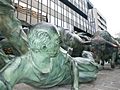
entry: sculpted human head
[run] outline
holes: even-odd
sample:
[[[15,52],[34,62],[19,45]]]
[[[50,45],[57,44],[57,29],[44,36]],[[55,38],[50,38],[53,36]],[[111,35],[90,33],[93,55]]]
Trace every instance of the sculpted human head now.
[[[54,25],[47,23],[40,23],[34,26],[33,27],[31,30],[29,35],[28,36],[29,41],[29,45],[32,50],[37,53],[45,53],[51,55],[49,56],[53,56],[59,51],[60,45],[60,40],[59,36],[60,37],[58,33],[57,29]]]

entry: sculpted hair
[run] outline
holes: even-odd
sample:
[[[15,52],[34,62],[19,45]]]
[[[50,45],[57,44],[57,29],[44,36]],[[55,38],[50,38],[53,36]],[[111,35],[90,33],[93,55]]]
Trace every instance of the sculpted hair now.
[[[29,45],[31,49],[36,50],[41,50],[46,47],[49,43],[51,39],[49,34],[47,32],[43,31],[39,30],[41,29],[35,29],[37,30],[32,30],[29,35]]]

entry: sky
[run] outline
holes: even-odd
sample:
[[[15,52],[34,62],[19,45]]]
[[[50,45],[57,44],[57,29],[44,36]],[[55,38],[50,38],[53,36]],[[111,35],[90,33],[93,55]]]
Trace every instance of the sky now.
[[[107,24],[107,28],[108,32],[114,37],[117,37],[117,35],[115,34],[120,33],[120,0],[88,0],[95,6],[93,7],[97,8],[100,13],[106,18]]]

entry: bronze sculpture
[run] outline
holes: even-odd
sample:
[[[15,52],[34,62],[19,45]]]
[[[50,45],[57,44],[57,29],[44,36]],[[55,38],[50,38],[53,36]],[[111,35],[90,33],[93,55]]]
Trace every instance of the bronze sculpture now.
[[[5,59],[10,57],[7,55],[5,55],[5,50],[4,52],[3,47],[5,47],[4,45],[12,46],[15,50],[15,53],[19,54],[17,55],[22,55],[26,53],[28,50],[27,46],[28,48],[27,40],[26,36],[22,29],[22,26],[19,20],[15,17],[14,13],[15,9],[13,5],[11,0],[0,0],[0,35],[1,36],[2,35],[3,37],[2,38],[0,37],[0,49],[1,57],[5,57],[3,58],[1,58],[0,65],[1,66],[0,69],[3,67],[4,67],[5,64],[9,62],[5,61],[7,60]],[[7,40],[1,40],[4,39],[5,38]]]
[[[19,20],[15,17],[14,13],[15,9],[13,5],[11,0],[0,0],[0,33],[7,38],[10,43],[21,53],[21,55],[27,52],[28,48],[27,50],[27,39],[25,34],[22,29],[22,26]]]
[[[34,87],[41,88],[46,88],[51,87],[56,85],[69,84],[73,82],[74,79],[74,83],[73,86],[74,90],[78,90],[78,82],[86,82],[94,80],[97,77],[95,76],[98,70],[98,68],[97,66],[91,58],[81,58],[83,57],[76,58],[72,58],[69,54],[65,53],[64,54],[64,50],[60,50],[60,37],[58,33],[56,28],[52,25],[47,23],[41,23],[36,25],[32,28],[32,29],[29,35],[29,40],[28,38],[29,46],[29,51],[25,54],[21,56],[16,58],[10,62],[1,70],[0,75],[0,89],[3,90],[11,90],[16,83],[20,83],[22,82],[30,85]],[[83,74],[80,67],[81,64],[82,66],[82,67],[86,67],[85,70],[85,74],[83,75],[84,71]],[[71,70],[71,65],[73,65],[73,72]],[[79,73],[84,76],[79,76]],[[72,79],[73,75],[75,77]],[[87,62],[87,64],[84,63]]]
[[[115,62],[117,61],[117,57],[116,59],[118,48],[119,46],[115,40],[116,39],[112,39],[114,38],[106,31],[102,30],[103,31],[98,31],[96,32],[91,40],[91,49],[94,54],[95,60],[95,61],[99,63],[101,59],[102,63],[100,64],[104,66],[104,61],[106,61],[110,62],[111,66],[111,68],[115,68]]]
[[[62,41],[61,47],[68,51],[71,56],[74,57],[81,57],[82,55],[83,50],[88,50],[89,46],[90,45],[86,45],[90,42],[88,41],[83,40],[83,39],[78,35],[73,32],[69,32],[71,31],[69,29],[65,29],[61,27],[58,27],[59,32],[61,37],[61,43]]]
[[[94,62],[92,58],[86,57],[88,58],[77,57],[79,58],[73,58],[61,48],[60,47],[60,36],[58,32],[56,27],[50,24],[46,23],[40,23],[36,25],[34,25],[30,31],[30,33],[28,36],[28,41],[25,35],[21,29],[21,25],[18,20],[14,15],[14,8],[12,4],[11,0],[0,0],[0,19],[0,30],[1,34],[5,36],[8,40],[21,54],[21,56],[12,59],[0,72],[0,90],[12,90],[15,84],[20,83],[25,83],[38,88],[46,88],[51,87],[57,85],[67,84],[71,84],[73,81],[73,88],[74,90],[78,90],[79,89],[78,84],[80,82],[85,82],[94,80],[96,78],[96,74],[98,70],[97,66]],[[84,70],[79,67],[82,65],[82,67],[85,67]],[[72,70],[71,66],[73,66]],[[74,39],[77,40],[77,38]]]

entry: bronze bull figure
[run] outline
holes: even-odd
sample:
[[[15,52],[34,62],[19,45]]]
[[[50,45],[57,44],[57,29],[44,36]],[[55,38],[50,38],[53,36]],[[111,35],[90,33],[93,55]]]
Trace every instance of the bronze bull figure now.
[[[93,52],[94,56],[96,62],[100,63],[101,60],[101,65],[105,66],[104,65],[104,63],[105,61],[110,62],[111,66],[111,68],[115,68],[115,63],[117,60],[116,56],[117,56],[118,49],[119,45],[115,39],[106,31],[98,31],[94,34],[93,39],[92,37],[90,44],[91,42],[91,51]]]

